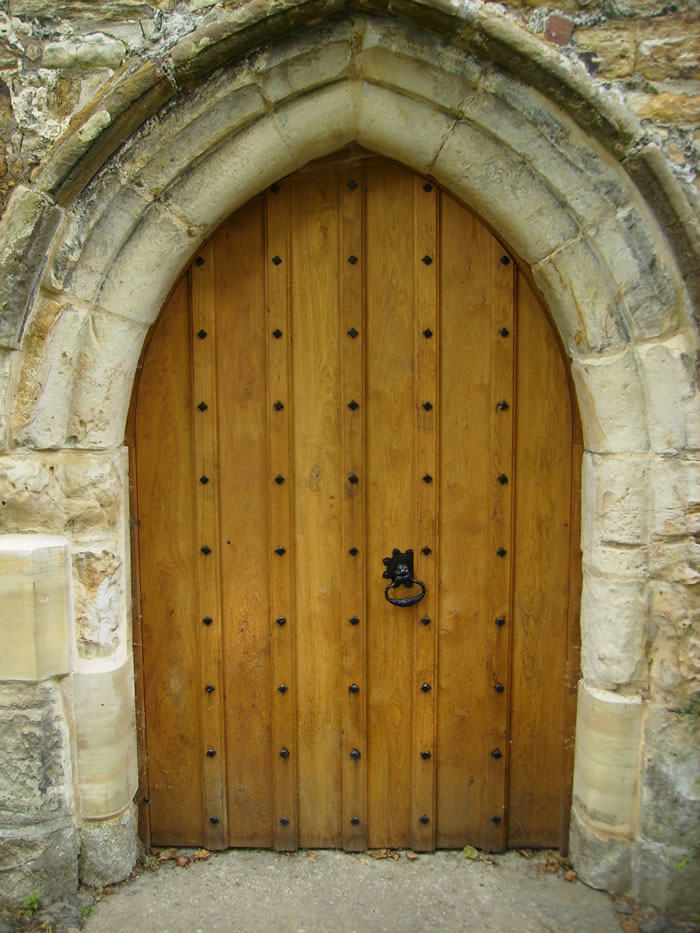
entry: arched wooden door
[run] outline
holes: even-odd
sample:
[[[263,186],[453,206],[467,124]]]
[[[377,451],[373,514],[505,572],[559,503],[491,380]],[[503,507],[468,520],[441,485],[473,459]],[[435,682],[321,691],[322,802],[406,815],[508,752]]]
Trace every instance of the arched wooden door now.
[[[153,843],[225,846],[404,847],[563,845],[569,796],[575,672],[569,671],[577,596],[575,417],[559,343],[529,284],[499,243],[469,211],[425,180],[381,158],[348,155],[317,162],[258,196],[225,222],[183,275],[153,330],[133,404],[138,570],[142,627],[148,813]],[[409,607],[388,602],[418,596],[421,586],[398,586],[406,568],[425,588],[424,598]],[[386,568],[395,548],[403,556]]]

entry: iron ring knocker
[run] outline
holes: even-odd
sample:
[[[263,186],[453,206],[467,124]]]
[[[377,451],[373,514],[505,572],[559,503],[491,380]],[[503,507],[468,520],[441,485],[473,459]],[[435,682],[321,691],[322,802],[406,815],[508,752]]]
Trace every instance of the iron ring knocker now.
[[[402,553],[397,549],[393,549],[392,557],[382,559],[386,569],[382,575],[391,581],[385,588],[385,599],[391,604],[398,607],[408,607],[416,604],[425,597],[426,588],[423,582],[413,578],[413,552],[410,548],[406,553]],[[410,589],[414,584],[421,587],[421,592],[412,596],[400,598],[393,598],[389,596],[389,590],[404,586]]]

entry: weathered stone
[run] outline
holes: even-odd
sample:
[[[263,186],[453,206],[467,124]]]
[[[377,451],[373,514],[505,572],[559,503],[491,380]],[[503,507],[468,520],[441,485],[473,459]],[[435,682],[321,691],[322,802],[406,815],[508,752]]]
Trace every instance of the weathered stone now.
[[[653,80],[672,79],[700,79],[700,58],[697,53],[700,42],[700,31],[697,14],[690,15],[656,18],[640,28],[636,68],[645,78]]]
[[[694,343],[683,333],[665,341],[639,346],[639,359],[644,383],[656,389],[647,393],[647,416],[651,445],[656,452],[667,452],[687,448],[695,448],[700,437],[700,396],[698,392]]]
[[[83,823],[80,830],[80,879],[83,884],[100,887],[124,880],[131,872],[136,862],[139,848],[138,831],[138,812],[135,805],[130,804],[120,816],[105,820],[88,820]]]
[[[295,164],[300,166],[314,159],[341,149],[353,140],[357,133],[357,115],[359,108],[359,86],[343,81],[314,92],[315,104],[313,116],[304,102],[293,101],[277,109],[274,115],[282,137],[293,157]]]
[[[651,463],[652,471],[653,521],[651,529],[656,536],[694,535],[700,533],[700,461],[694,458],[671,458],[663,456],[656,456]]]
[[[84,669],[75,675],[75,709],[78,749],[78,770],[82,816],[86,819],[104,819],[120,814],[130,804],[138,784],[132,662],[130,658],[118,667],[105,666],[99,662],[81,662]]]
[[[588,885],[614,893],[626,893],[630,891],[632,883],[632,858],[635,844],[629,839],[595,833],[574,806],[572,812],[570,834],[570,857],[576,868],[577,876]]]
[[[0,656],[0,680],[36,681],[68,673],[72,666],[72,631],[71,566],[69,544],[65,538],[42,535],[0,535],[0,640],[4,649]]]
[[[16,189],[4,214],[0,226],[0,346],[14,347],[19,344],[27,313],[45,266],[49,244],[60,222],[62,212],[39,194],[21,185]]]
[[[650,507],[650,481],[651,465],[646,455],[618,454],[598,455],[586,452],[583,459],[582,493],[582,546],[585,551],[595,543],[603,541],[625,545],[646,544],[649,535]]]
[[[332,33],[317,35],[313,34],[304,41],[295,41],[293,50],[276,49],[274,54],[267,50],[251,58],[251,68],[257,75],[262,93],[266,101],[273,104],[318,87],[349,77],[352,49],[350,32],[345,39],[341,30],[333,30]]]
[[[667,91],[654,94],[640,92],[631,92],[628,96],[628,102],[630,107],[640,118],[654,120],[663,123],[673,123],[683,125],[693,125],[700,122],[700,95],[691,93],[675,93]]]
[[[154,8],[168,8],[171,0],[149,0],[148,4],[139,0],[106,0],[97,5],[91,0],[63,0],[61,7],[62,16],[69,18],[116,20],[152,16]],[[41,17],[47,15],[47,6],[45,0],[9,0],[9,10],[12,16],[23,17]]]
[[[619,354],[575,360],[572,365],[572,373],[576,386],[586,448],[592,452],[645,451],[650,447],[646,423],[645,399],[637,361],[630,350]]]
[[[641,839],[636,844],[633,859],[633,872],[634,882],[632,891],[636,899],[643,904],[650,904],[666,910],[676,918],[695,921],[700,909],[700,860],[688,848],[666,845]]]
[[[579,52],[593,52],[595,73],[607,79],[627,77],[635,70],[636,38],[634,27],[624,21],[622,22],[607,22],[602,26],[587,28],[577,28],[575,35],[576,46]]]
[[[42,823],[17,829],[6,827],[0,828],[0,876],[2,880],[0,891],[0,906],[21,907],[28,892],[39,893],[50,900],[76,890],[78,886],[78,854],[79,850],[78,833],[72,818],[66,818],[59,821]]]
[[[696,693],[700,692],[700,599],[695,591],[696,587],[661,580],[652,582],[651,629],[654,637],[649,649],[650,659],[650,698],[655,703],[678,708],[685,707]]]
[[[45,45],[42,58],[42,66],[46,68],[65,69],[84,69],[107,68],[113,69],[119,67],[125,55],[126,49],[124,43],[98,32],[97,34],[81,36],[79,42],[64,41],[60,42],[50,42]]]
[[[598,577],[588,572],[583,581],[581,609],[581,623],[582,643],[581,666],[586,684],[612,690],[627,684],[642,685],[646,674],[645,646],[647,635],[647,590],[644,581]]]

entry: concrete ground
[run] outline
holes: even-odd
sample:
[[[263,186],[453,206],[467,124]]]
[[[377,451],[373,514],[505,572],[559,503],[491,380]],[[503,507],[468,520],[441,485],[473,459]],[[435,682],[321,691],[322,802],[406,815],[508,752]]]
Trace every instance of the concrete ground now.
[[[555,931],[559,933],[618,933],[626,929],[639,929],[631,916],[631,908],[575,880],[566,881],[566,866],[559,865],[556,853],[535,852],[530,859],[514,851],[493,858],[466,859],[461,851],[407,857],[406,853],[348,854],[337,851],[302,851],[292,856],[268,851],[236,850],[213,854],[205,860],[194,859],[194,850],[178,850],[180,866],[174,858],[147,861],[147,868],[136,878],[114,888],[96,904],[83,929],[88,933],[117,933],[122,930],[143,933],[266,933],[308,933],[370,931],[377,933],[418,933],[422,931]],[[653,929],[674,929],[662,923]]]

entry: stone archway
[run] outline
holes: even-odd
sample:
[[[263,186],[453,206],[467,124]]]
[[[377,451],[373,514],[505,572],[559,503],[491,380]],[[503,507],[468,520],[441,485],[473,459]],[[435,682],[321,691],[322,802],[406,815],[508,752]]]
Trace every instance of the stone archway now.
[[[650,854],[662,855],[668,870],[655,880],[656,901],[673,902],[672,862],[683,845],[694,798],[690,778],[673,776],[665,761],[683,750],[668,711],[690,690],[692,649],[682,646],[691,605],[692,488],[697,428],[694,357],[697,344],[690,302],[691,210],[659,153],[627,111],[591,88],[586,75],[541,42],[480,5],[410,7],[395,21],[381,3],[369,10],[327,11],[308,4],[290,3],[261,14],[252,3],[216,17],[155,60],[131,62],[104,90],[36,174],[34,187],[18,189],[3,220],[5,253],[13,272],[5,279],[2,370],[7,447],[0,460],[8,532],[63,534],[72,544],[78,649],[53,653],[39,674],[10,663],[7,679],[32,681],[73,672],[79,797],[84,861],[106,835],[132,839],[128,808],[136,786],[129,623],[127,473],[123,433],[134,374],[145,335],[176,277],[200,244],[227,214],[278,178],[353,141],[431,177],[480,213],[534,271],[572,361],[584,433],[582,665],[572,839],[573,857],[583,879],[613,890],[642,890],[650,879]],[[685,816],[671,828],[660,816],[673,799]],[[119,872],[128,873],[133,847],[123,842]],[[45,702],[60,708],[59,690],[46,685]],[[95,714],[116,708],[108,730]],[[32,559],[32,539],[12,546]]]

